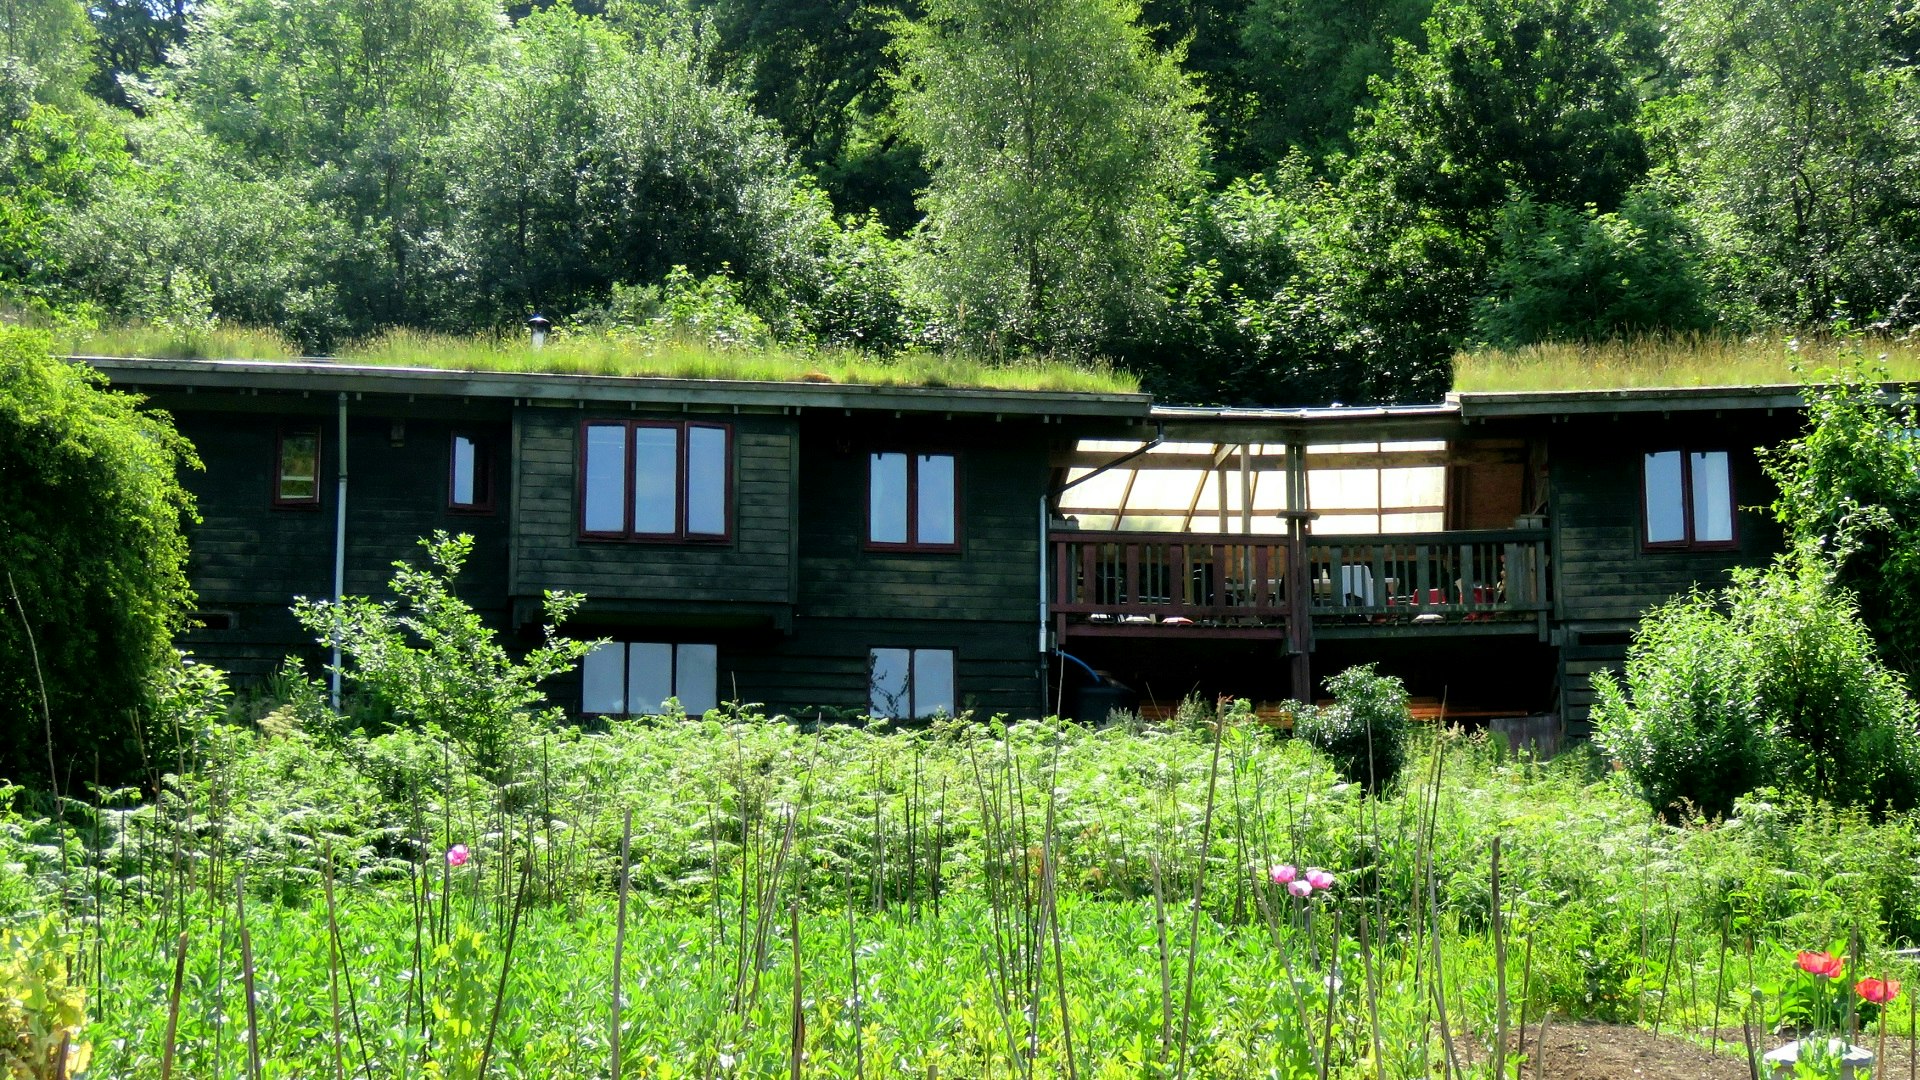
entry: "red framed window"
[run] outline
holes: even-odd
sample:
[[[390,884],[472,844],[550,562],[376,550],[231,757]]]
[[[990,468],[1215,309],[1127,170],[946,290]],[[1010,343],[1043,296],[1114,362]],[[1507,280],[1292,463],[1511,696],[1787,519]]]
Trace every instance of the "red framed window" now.
[[[871,649],[869,655],[869,716],[874,718],[916,719],[955,715],[955,651],[951,649],[916,649],[880,647]]]
[[[488,441],[476,435],[455,432],[450,440],[448,509],[463,512],[491,512],[494,508],[494,486],[493,449]]]
[[[667,698],[677,698],[686,715],[699,716],[717,706],[717,645],[700,643],[607,642],[587,654],[582,663],[582,713],[597,715],[659,715]]]
[[[289,427],[281,430],[276,446],[273,505],[285,507],[317,507],[320,503],[321,437],[319,427]]]
[[[1643,456],[1643,546],[1650,550],[1683,549],[1722,549],[1736,547],[1735,510],[1730,454],[1723,450],[1672,449],[1646,452]]]
[[[724,542],[730,538],[732,469],[731,432],[729,425],[688,421],[586,421],[582,426],[579,506],[581,535],[589,538],[692,542]]]
[[[879,450],[870,452],[866,547],[883,550],[958,551],[960,534],[958,458],[952,453]]]

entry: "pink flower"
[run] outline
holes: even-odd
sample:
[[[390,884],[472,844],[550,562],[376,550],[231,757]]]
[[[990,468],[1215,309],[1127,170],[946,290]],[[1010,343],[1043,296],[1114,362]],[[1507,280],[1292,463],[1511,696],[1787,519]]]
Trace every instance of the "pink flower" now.
[[[465,844],[456,844],[449,848],[446,854],[446,860],[448,865],[456,868],[464,865],[471,859],[471,852]]]
[[[1331,873],[1319,868],[1310,868],[1306,874],[1306,880],[1313,888],[1322,890],[1329,889],[1335,884],[1336,879]]]
[[[1797,964],[1803,971],[1820,977],[1831,978],[1838,976],[1844,964],[1844,957],[1837,957],[1829,953],[1802,951],[1797,954]]]
[[[1856,991],[1861,998],[1867,1002],[1884,1005],[1894,999],[1900,993],[1901,983],[1897,980],[1870,978],[1860,980],[1856,987]]]
[[[1269,880],[1276,885],[1285,885],[1295,881],[1297,874],[1296,868],[1287,864],[1276,864],[1269,869]]]
[[[1300,898],[1306,898],[1313,892],[1313,886],[1306,880],[1294,880],[1287,884],[1288,891],[1294,896]]]

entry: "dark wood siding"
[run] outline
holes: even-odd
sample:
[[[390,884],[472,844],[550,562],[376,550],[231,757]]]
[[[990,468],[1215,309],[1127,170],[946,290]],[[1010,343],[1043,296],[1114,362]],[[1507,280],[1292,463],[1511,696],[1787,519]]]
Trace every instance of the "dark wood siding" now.
[[[338,490],[338,427],[332,402],[289,396],[250,397],[205,408],[205,399],[177,398],[170,402],[177,427],[195,445],[206,468],[182,478],[196,498],[202,521],[190,529],[190,574],[200,610],[232,615],[230,628],[192,630],[181,643],[198,657],[245,678],[267,674],[290,652],[315,660],[322,653],[287,610],[295,597],[331,598]],[[506,519],[508,430],[504,410],[437,403],[403,416],[397,406],[349,402],[346,592],[386,598],[395,560],[423,561],[419,540],[438,530],[474,534],[476,546],[457,587],[460,594],[497,628],[506,626]],[[319,506],[276,509],[271,499],[278,432],[295,425],[322,432]],[[448,509],[449,451],[455,430],[490,440],[496,460],[496,510],[489,514],[459,513]]]
[[[512,541],[515,546],[512,593],[531,598],[550,588],[587,593],[590,610],[595,602],[666,601],[689,607],[735,604],[791,604],[794,549],[792,463],[796,441],[793,420],[776,415],[670,414],[650,418],[713,421],[731,425],[734,450],[731,537],[726,543],[667,543],[585,540],[579,537],[578,464],[581,423],[594,419],[647,419],[647,414],[524,406],[519,413],[518,497]]]
[[[1766,509],[1776,492],[1761,471],[1754,448],[1778,444],[1798,430],[1798,415],[1755,413],[1724,417],[1703,413],[1677,413],[1671,416],[1581,417],[1551,430],[1549,449],[1553,577],[1561,642],[1561,706],[1571,734],[1584,734],[1591,701],[1590,677],[1597,670],[1618,670],[1630,630],[1649,609],[1696,586],[1707,590],[1727,584],[1730,567],[1764,565],[1780,547],[1780,533]],[[1646,452],[1681,448],[1729,451],[1736,507],[1735,548],[1711,550],[1646,550],[1643,545],[1642,458]]]

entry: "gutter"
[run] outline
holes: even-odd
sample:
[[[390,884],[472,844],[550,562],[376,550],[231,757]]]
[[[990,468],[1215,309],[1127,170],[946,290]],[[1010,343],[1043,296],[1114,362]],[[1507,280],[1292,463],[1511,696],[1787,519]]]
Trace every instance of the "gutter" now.
[[[333,581],[333,600],[336,617],[344,596],[344,579],[346,555],[346,506],[348,489],[347,392],[341,391],[338,396],[337,484]],[[330,693],[331,707],[337,712],[341,706],[341,650],[339,633],[335,632],[332,640]]]

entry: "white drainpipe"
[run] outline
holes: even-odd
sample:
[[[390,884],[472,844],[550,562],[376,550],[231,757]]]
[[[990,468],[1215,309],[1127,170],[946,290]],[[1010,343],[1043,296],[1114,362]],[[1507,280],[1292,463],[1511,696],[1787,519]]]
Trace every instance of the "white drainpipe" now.
[[[333,597],[336,613],[344,595],[344,577],[346,553],[346,505],[348,484],[347,435],[347,393],[342,391],[338,398],[337,484],[333,589]],[[333,636],[331,655],[330,705],[337,711],[341,705],[341,651],[338,633]]]

